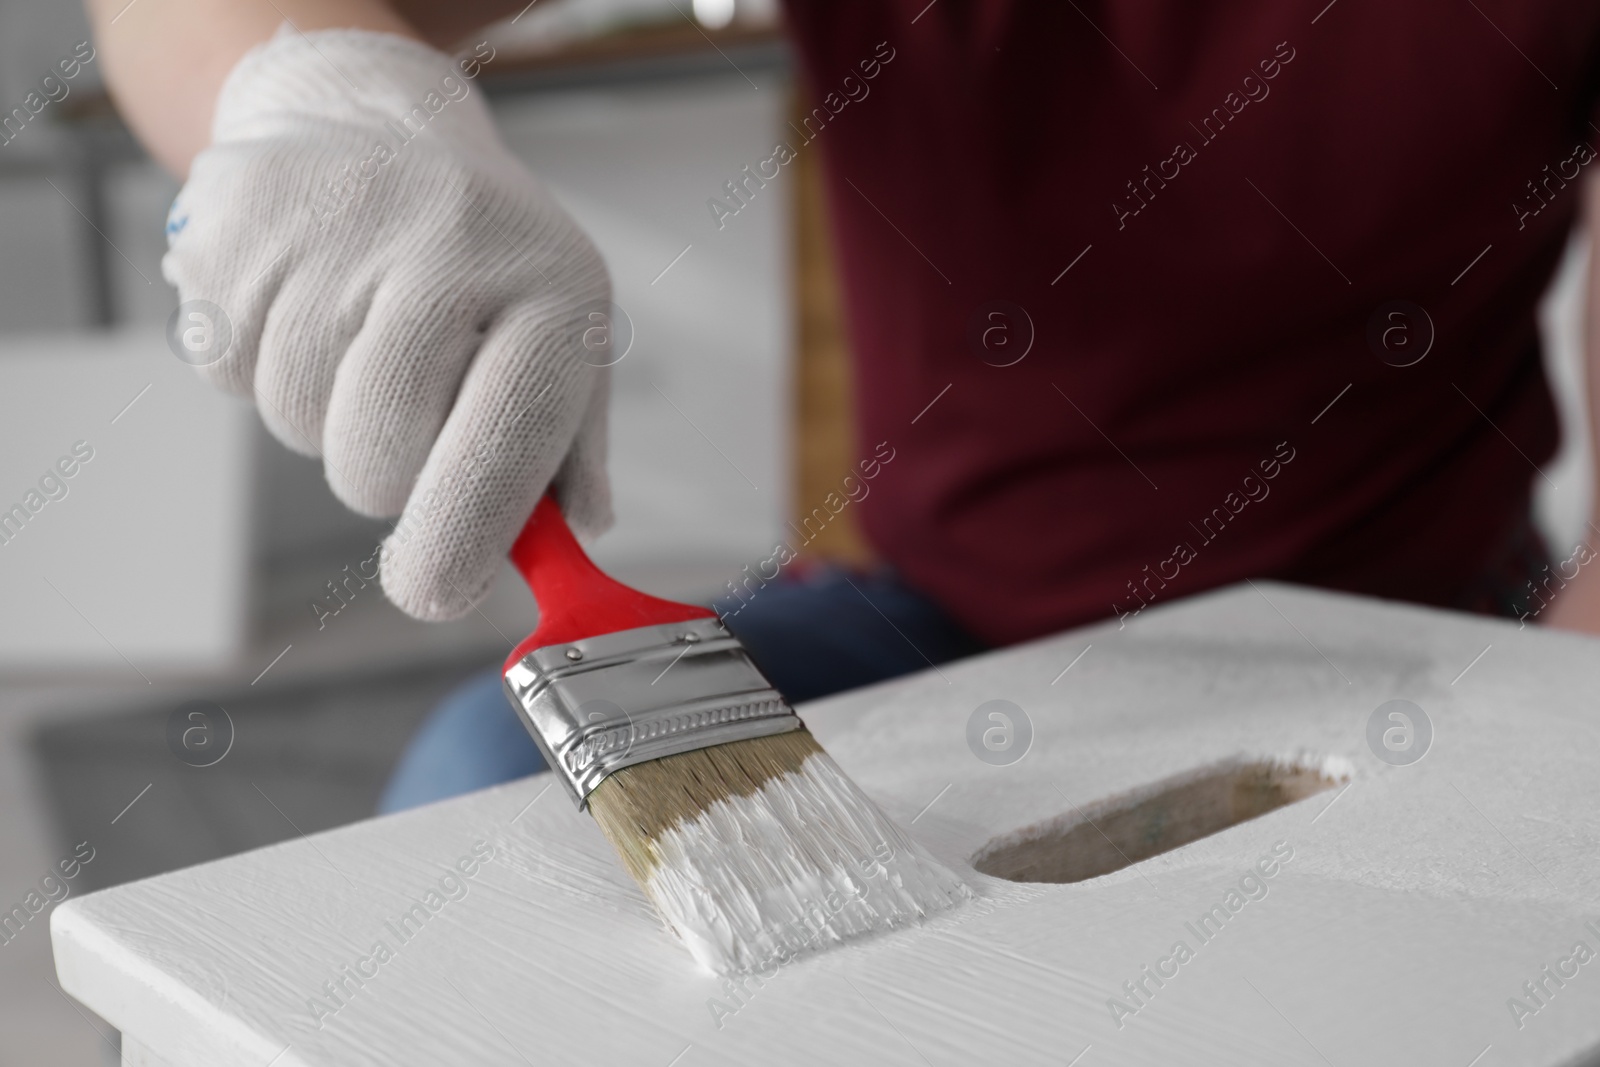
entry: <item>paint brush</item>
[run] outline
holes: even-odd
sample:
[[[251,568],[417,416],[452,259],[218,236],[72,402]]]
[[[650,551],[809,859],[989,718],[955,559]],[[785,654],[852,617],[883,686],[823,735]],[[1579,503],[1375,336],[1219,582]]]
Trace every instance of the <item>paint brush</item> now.
[[[588,809],[668,926],[702,965],[716,973],[759,971],[847,939],[910,925],[971,897],[967,886],[897,827],[836,765],[711,610],[648,596],[609,578],[589,560],[571,533],[552,495],[544,496],[511,550],[512,559],[540,605],[539,628],[506,659],[505,690],[556,775],[581,810]]]

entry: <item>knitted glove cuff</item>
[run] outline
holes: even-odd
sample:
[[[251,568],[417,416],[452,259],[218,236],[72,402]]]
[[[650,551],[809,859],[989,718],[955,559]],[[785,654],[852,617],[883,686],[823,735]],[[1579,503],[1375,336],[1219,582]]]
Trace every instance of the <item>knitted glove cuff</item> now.
[[[390,140],[407,140],[421,132],[441,138],[453,147],[475,153],[505,153],[482,95],[466,72],[477,73],[481,65],[475,60],[458,61],[426,44],[393,34],[355,29],[335,29],[301,33],[285,23],[272,38],[248,52],[228,75],[218,96],[212,127],[212,144],[271,136],[302,128],[306,119],[339,123],[370,130],[383,129]]]

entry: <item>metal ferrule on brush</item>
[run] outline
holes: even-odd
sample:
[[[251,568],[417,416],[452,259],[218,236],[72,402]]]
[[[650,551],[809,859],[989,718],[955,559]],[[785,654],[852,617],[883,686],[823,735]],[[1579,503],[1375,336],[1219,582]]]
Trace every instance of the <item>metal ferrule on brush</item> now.
[[[740,642],[726,631],[716,617],[616,632],[536,649],[505,669],[504,688],[548,762],[581,811],[594,788],[612,773],[635,764],[729,742],[774,735],[801,728],[801,721],[757,668]]]

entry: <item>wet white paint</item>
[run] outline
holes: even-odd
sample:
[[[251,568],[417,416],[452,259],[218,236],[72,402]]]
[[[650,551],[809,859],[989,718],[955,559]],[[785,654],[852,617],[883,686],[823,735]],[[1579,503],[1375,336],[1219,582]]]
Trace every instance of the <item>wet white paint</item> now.
[[[908,837],[824,753],[807,758],[797,773],[774,778],[755,793],[718,802],[696,819],[668,830],[658,842],[659,865],[646,888],[667,922],[703,966],[715,973],[764,969],[850,939],[917,924],[929,915],[971,899],[971,891],[949,870]]]
[[[1588,964],[1520,1019],[1507,1006],[1546,965],[1560,968],[1599,917],[1592,888],[1600,881],[1600,642],[1508,624],[1261,583],[1146,612],[1120,632],[1113,623],[967,661],[800,709],[836,762],[937,860],[972,888],[976,899],[911,925],[727,980],[704,975],[622,870],[590,818],[532,780],[63,902],[51,922],[61,985],[131,1037],[126,1047],[173,1067],[542,1063],[724,1065],[1036,1063],[1309,1065],[1452,1063],[1563,1065],[1600,1054],[1600,971]],[[987,843],[1199,766],[1278,753],[1320,753],[1351,782],[1123,870],[1072,885],[1018,885],[978,875],[967,862]],[[494,847],[465,896],[444,906],[319,1028],[307,1001],[346,964],[368,956],[390,920],[417,901],[480,839]],[[1411,767],[1381,764],[1366,748],[1366,717],[1395,697],[1417,702],[1434,722],[1433,750]],[[984,765],[965,746],[967,716],[991,699],[1013,700],[1034,722],[1033,749],[1012,767]],[[1187,929],[1236,890],[1249,894],[1263,857],[1291,855],[1203,945]],[[1193,956],[1158,988],[1142,969],[1161,966],[1186,939]],[[1145,981],[1139,1005],[1123,986]],[[1051,686],[1088,642],[1094,648]]]

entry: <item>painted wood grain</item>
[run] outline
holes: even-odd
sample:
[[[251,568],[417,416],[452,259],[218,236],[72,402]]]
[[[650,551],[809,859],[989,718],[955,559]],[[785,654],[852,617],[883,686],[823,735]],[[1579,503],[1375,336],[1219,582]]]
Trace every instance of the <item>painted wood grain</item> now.
[[[1578,961],[1577,943],[1600,952],[1600,724],[1600,645],[1589,639],[1474,618],[1261,583],[994,654],[811,705],[801,712],[838,761],[930,850],[968,876],[982,899],[920,929],[834,950],[736,986],[699,974],[620,870],[595,827],[540,777],[68,901],[52,917],[61,985],[170,1067],[573,1062],[689,1067],[717,1064],[1318,1064],[1573,1064],[1600,1055],[1600,962]],[[1065,885],[1019,884],[979,875],[968,862],[988,843],[1223,759],[1290,756],[1348,759],[1352,781],[1105,876]],[[1387,766],[1369,752],[1365,731],[1372,710],[1394,697],[1416,701],[1436,729],[1430,752],[1412,766]],[[983,764],[966,746],[967,717],[991,699],[1013,700],[1033,723],[1032,749],[1012,766]]]

